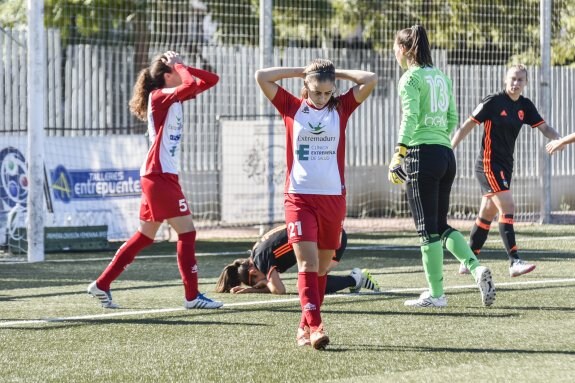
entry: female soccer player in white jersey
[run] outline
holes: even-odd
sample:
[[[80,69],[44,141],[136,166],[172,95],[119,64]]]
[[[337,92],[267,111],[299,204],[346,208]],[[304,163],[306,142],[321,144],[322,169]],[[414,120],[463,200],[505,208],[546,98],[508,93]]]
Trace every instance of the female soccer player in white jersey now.
[[[261,69],[256,72],[255,77],[262,91],[282,115],[286,129],[286,149],[285,217],[289,239],[295,251],[298,267],[298,288],[302,310],[302,314],[297,337],[298,345],[311,345],[316,349],[323,349],[330,341],[323,327],[320,311],[326,285],[326,272],[336,249],[340,246],[342,227],[346,212],[344,172],[345,144],[345,133],[348,119],[352,113],[369,95],[377,83],[377,77],[374,73],[358,70],[336,70],[332,62],[324,59],[316,59],[306,67],[277,67]],[[300,98],[289,93],[276,82],[287,78],[302,78],[304,87]],[[336,96],[335,79],[349,80],[357,84],[340,96]]]
[[[195,308],[219,308],[223,303],[211,300],[198,292],[198,278],[195,254],[195,245],[196,233],[189,207],[178,180],[180,143],[183,132],[183,119],[182,102],[192,99],[202,92],[212,87],[218,82],[219,78],[216,74],[184,65],[178,53],[169,51],[154,59],[150,66],[139,73],[130,102],[130,109],[137,118],[148,122],[148,131],[151,145],[146,160],[140,170],[142,193],[139,230],[125,243],[120,247],[112,261],[98,278],[88,286],[88,293],[98,298],[104,308],[117,308],[118,306],[112,299],[109,286],[125,269],[142,249],[152,244],[157,231],[165,219],[178,234],[177,251],[178,266],[184,284],[185,296],[184,307],[188,309]]]

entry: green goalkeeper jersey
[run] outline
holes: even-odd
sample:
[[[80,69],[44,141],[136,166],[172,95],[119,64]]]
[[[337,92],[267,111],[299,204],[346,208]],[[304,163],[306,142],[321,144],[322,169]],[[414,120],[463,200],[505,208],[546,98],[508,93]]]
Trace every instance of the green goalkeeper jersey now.
[[[399,134],[398,142],[409,147],[424,144],[437,144],[446,146],[451,148],[450,137],[458,122],[458,117],[452,90],[452,82],[445,74],[435,67],[427,67],[411,66],[402,76],[399,82],[398,89],[401,100],[402,115]]]

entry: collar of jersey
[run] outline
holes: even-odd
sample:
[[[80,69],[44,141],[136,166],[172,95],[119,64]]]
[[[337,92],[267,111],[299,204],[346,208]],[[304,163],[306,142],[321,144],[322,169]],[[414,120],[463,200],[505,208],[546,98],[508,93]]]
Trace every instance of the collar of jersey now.
[[[318,108],[313,105],[309,103],[307,99],[306,99],[303,101],[307,104],[306,105],[316,110],[322,110],[328,106],[328,104],[324,105],[324,107],[320,108]]]

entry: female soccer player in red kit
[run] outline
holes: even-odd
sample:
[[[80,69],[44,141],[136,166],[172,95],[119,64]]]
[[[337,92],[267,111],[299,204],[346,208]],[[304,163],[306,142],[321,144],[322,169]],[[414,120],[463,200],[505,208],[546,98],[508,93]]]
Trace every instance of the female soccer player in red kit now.
[[[212,87],[218,82],[219,78],[216,74],[184,65],[178,53],[169,51],[155,59],[150,66],[139,73],[130,102],[131,112],[138,118],[147,122],[151,146],[146,159],[140,170],[142,193],[139,230],[125,243],[119,249],[111,262],[97,280],[91,283],[88,288],[88,293],[98,298],[104,308],[116,308],[120,307],[112,300],[110,285],[125,269],[142,249],[152,244],[157,231],[165,219],[178,234],[177,251],[177,260],[179,269],[185,288],[184,308],[220,308],[222,303],[211,300],[198,292],[198,278],[195,254],[195,245],[196,233],[189,207],[178,180],[179,164],[179,153],[183,124],[182,102],[192,99],[202,92]]]
[[[377,83],[377,77],[374,73],[357,70],[337,70],[331,61],[317,58],[306,67],[277,67],[261,69],[256,72],[255,77],[262,91],[282,115],[286,129],[286,162],[287,166],[284,201],[286,222],[289,239],[296,255],[298,267],[298,288],[302,310],[302,316],[298,330],[297,339],[299,345],[310,345],[317,349],[325,349],[330,339],[324,331],[320,311],[326,285],[326,272],[336,249],[340,246],[342,227],[346,212],[344,170],[345,148],[345,133],[348,119],[352,113],[369,95]],[[304,83],[301,98],[294,96],[276,83],[285,78],[302,78]],[[340,96],[335,95],[335,79],[352,80],[356,85]]]

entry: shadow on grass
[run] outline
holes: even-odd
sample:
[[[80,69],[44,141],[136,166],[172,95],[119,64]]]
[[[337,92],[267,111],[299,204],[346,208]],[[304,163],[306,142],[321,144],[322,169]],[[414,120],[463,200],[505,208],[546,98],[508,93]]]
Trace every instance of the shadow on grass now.
[[[330,315],[352,315],[375,316],[421,316],[444,317],[488,318],[509,318],[516,317],[520,314],[510,313],[498,313],[480,306],[473,308],[483,310],[480,312],[460,312],[446,311],[449,309],[407,309],[403,311],[392,310],[379,306],[371,310],[356,310],[343,307],[339,310],[335,309],[322,309],[320,313]],[[297,314],[302,312],[299,307],[290,308],[283,306],[281,307],[261,307],[238,310],[232,308],[233,311],[260,312],[293,313]],[[333,302],[327,303],[330,307],[338,305],[343,306],[359,302],[355,301],[348,302]],[[383,297],[370,300],[369,302],[384,301],[389,299]]]
[[[567,350],[544,350],[522,349],[504,349],[482,348],[474,348],[440,347],[418,346],[395,346],[373,345],[364,345],[348,346],[334,345],[329,347],[323,352],[346,352],[367,351],[396,352],[447,353],[469,353],[492,354],[537,354],[560,355],[575,355],[575,351]]]
[[[46,298],[60,296],[69,296],[73,295],[82,294],[89,296],[84,289],[80,291],[54,292],[50,293],[34,294],[12,296],[4,295],[0,295],[0,301],[12,301],[20,299],[39,298]],[[171,283],[159,284],[148,286],[118,287],[118,288],[114,287],[111,291],[113,293],[121,291],[125,291],[140,290],[182,286],[182,282],[178,281],[178,282]],[[200,287],[207,285],[213,286],[213,283],[199,283]],[[63,284],[66,285],[77,285],[80,283],[71,283],[69,284]],[[205,289],[199,288],[203,291]],[[89,285],[86,283],[86,287]]]
[[[575,312],[575,307],[548,307],[534,306],[530,307],[522,306],[515,307],[509,306],[497,306],[496,308],[499,310],[509,310],[532,311],[552,311],[571,312]]]
[[[206,326],[217,325],[256,327],[270,326],[271,324],[251,322],[240,322],[216,320],[206,320],[205,317],[212,315],[222,315],[237,314],[237,310],[232,311],[230,310],[193,310],[193,312],[185,312],[187,314],[175,315],[165,318],[117,318],[71,319],[45,318],[45,322],[32,325],[19,325],[0,327],[0,331],[5,330],[51,331],[52,330],[60,330],[74,327],[112,325],[158,325],[173,326],[206,325]],[[114,309],[114,313],[122,311]],[[202,318],[196,321],[197,316]],[[18,321],[22,319],[12,319]]]

